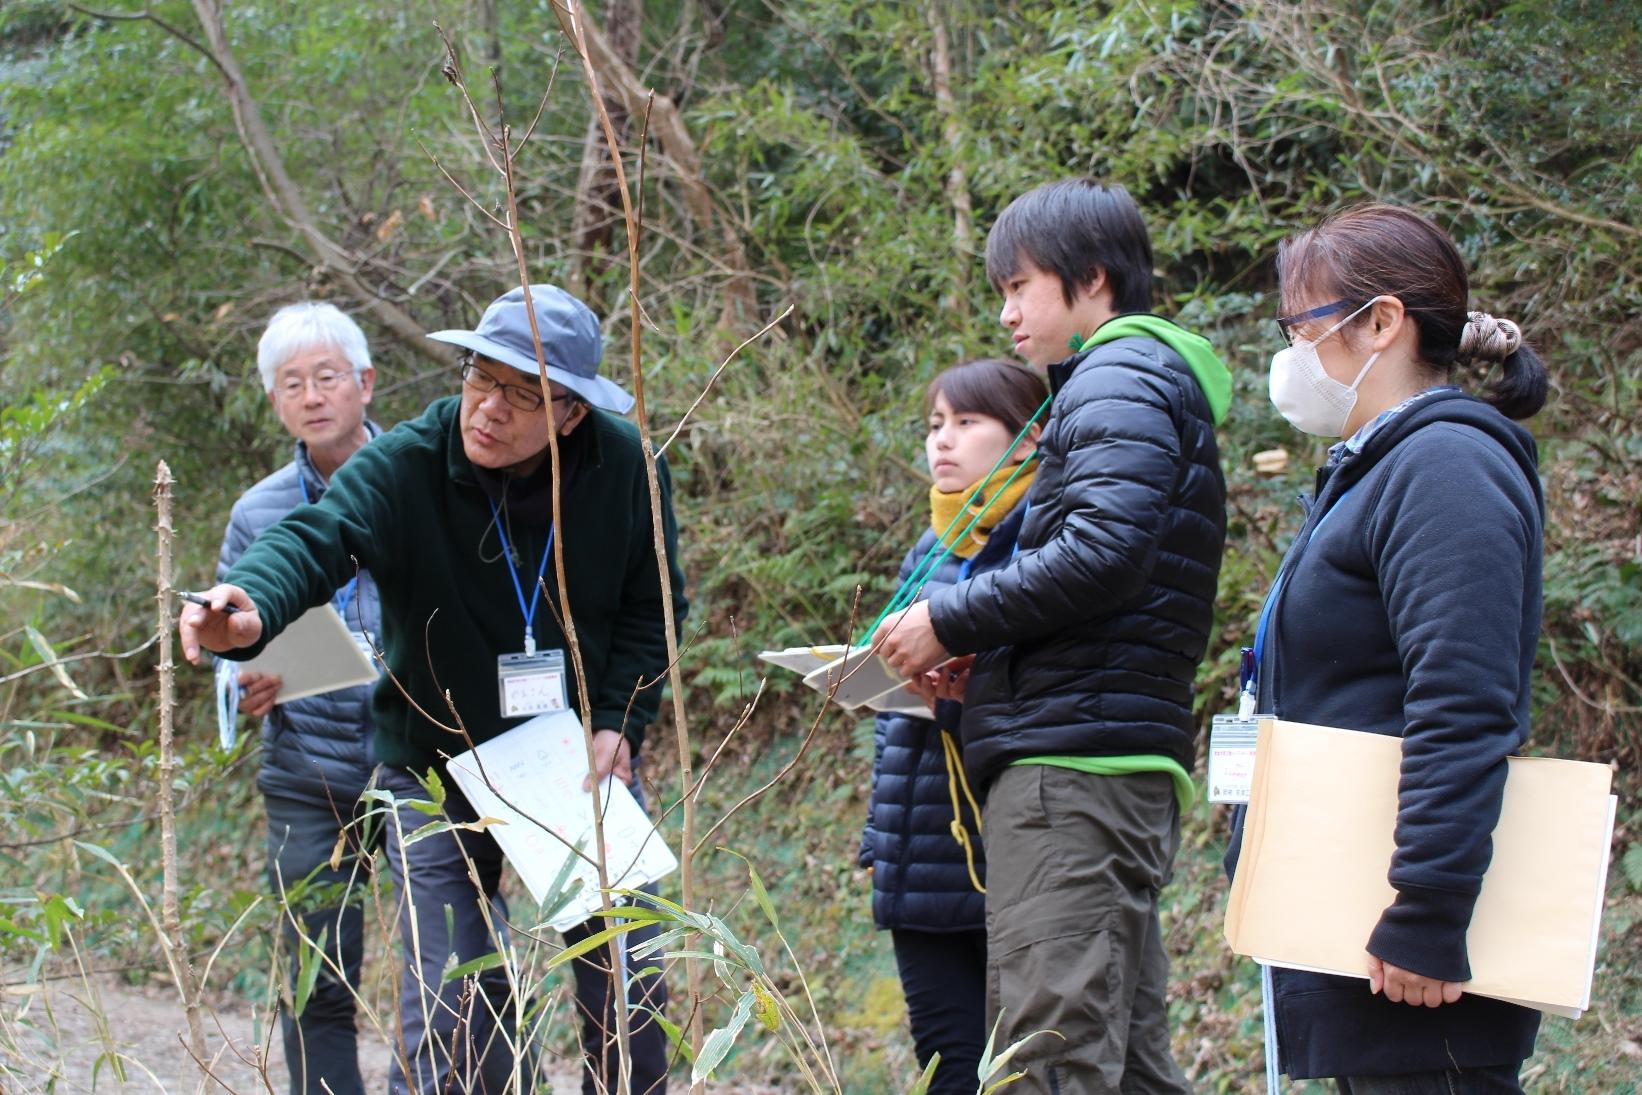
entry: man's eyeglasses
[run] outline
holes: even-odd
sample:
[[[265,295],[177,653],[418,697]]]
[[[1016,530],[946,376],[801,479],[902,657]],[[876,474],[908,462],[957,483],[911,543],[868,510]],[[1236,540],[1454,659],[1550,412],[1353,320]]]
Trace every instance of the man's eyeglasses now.
[[[459,370],[462,381],[479,393],[488,394],[500,388],[506,401],[517,409],[528,412],[539,410],[544,401],[541,391],[535,388],[505,383],[496,379],[477,367],[471,355],[466,355],[459,361]],[[576,398],[569,392],[556,392],[551,394],[551,401],[556,407],[572,403]]]
[[[1294,341],[1293,329],[1296,325],[1337,314],[1352,307],[1354,301],[1343,299],[1310,310],[1292,315],[1279,317],[1275,321],[1286,343],[1292,345]]]
[[[347,370],[342,371],[323,369],[309,376],[290,376],[278,382],[275,387],[281,398],[288,400],[299,399],[305,394],[310,383],[321,393],[327,393],[334,390],[345,376],[351,375]]]

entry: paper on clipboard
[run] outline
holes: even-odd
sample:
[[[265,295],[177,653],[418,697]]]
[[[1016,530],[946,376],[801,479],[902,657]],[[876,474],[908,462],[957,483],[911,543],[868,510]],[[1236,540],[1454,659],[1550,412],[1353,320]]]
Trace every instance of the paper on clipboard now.
[[[241,671],[277,674],[284,680],[275,702],[282,703],[344,688],[375,683],[379,673],[333,606],[327,603],[308,610],[267,645],[260,654],[240,665]]]
[[[556,711],[537,716],[447,761],[447,769],[479,816],[503,822],[488,829],[538,905],[553,895],[554,885],[570,860],[566,884],[576,888],[569,901],[550,918],[549,925],[562,931],[583,923],[603,906],[596,867],[570,850],[574,846],[593,856],[593,795],[581,787],[588,770],[582,723],[569,711]],[[677,869],[677,859],[626,786],[608,778],[600,787],[607,872],[612,888],[633,889],[655,881]]]
[[[866,646],[825,645],[762,651],[759,660],[802,674],[804,684],[850,711],[864,707],[876,712],[899,713],[928,718],[931,711],[922,700],[906,688],[907,681]]]
[[[1238,867],[1226,913],[1225,936],[1234,951],[1270,964],[1350,976],[1366,976],[1366,943],[1383,909],[1396,897],[1387,875],[1393,852],[1402,741],[1395,737],[1264,719],[1260,728],[1253,785]],[[1466,938],[1472,977],[1463,990],[1574,1018],[1589,1006],[1616,804],[1607,765],[1539,758],[1510,758],[1501,817],[1493,833],[1493,854]]]

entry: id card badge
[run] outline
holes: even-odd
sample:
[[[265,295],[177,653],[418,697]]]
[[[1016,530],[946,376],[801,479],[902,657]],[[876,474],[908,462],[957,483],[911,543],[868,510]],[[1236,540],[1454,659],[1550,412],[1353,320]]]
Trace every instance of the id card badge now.
[[[1251,716],[1215,715],[1211,725],[1208,759],[1208,802],[1245,805],[1249,802],[1254,773],[1259,717]]]
[[[562,651],[552,650],[543,652],[505,654],[498,657],[498,674],[500,709],[503,717],[519,717],[566,710],[568,705],[565,683],[565,659]]]

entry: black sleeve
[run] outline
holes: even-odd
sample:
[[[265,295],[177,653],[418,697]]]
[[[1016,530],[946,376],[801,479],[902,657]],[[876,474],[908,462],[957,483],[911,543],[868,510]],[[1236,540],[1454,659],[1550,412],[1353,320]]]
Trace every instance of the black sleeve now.
[[[1062,497],[1051,502],[1065,516],[1040,547],[1022,551],[1007,565],[936,593],[930,599],[932,624],[943,646],[956,655],[1020,643],[1065,629],[1070,624],[1106,614],[1139,593],[1148,581],[1183,456],[1170,381],[1115,362],[1093,368],[1083,367],[1057,396],[1057,417],[1052,420],[1044,443],[1064,454]]]

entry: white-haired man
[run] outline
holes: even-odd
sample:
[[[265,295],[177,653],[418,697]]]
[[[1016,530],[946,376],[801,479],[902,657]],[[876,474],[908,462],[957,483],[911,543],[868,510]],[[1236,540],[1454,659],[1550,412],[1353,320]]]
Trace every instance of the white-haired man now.
[[[258,783],[268,816],[268,876],[275,895],[285,895],[309,938],[325,940],[326,957],[299,1016],[282,1010],[282,1033],[292,1095],[363,1095],[355,1034],[355,995],[362,961],[364,917],[360,901],[341,901],[342,891],[354,878],[359,842],[354,809],[373,771],[371,687],[362,685],[276,705],[280,677],[242,671],[240,712],[265,717]],[[293,459],[249,489],[234,505],[219,556],[218,576],[225,575],[258,535],[299,505],[320,500],[336,470],[381,430],[366,417],[375,379],[365,336],[356,323],[332,304],[302,301],[275,313],[258,343],[258,372],[277,418],[295,442]],[[380,630],[378,593],[369,573],[362,570],[333,593],[332,602],[352,630],[376,636]],[[290,918],[285,919],[285,940],[294,985],[298,937]],[[336,867],[330,863],[340,838],[348,852]]]
[[[199,604],[186,606],[178,620],[184,656],[197,663],[204,650],[251,658],[361,562],[370,567],[382,591],[385,661],[394,681],[377,686],[374,709],[377,785],[398,799],[397,833],[424,827],[434,778],[453,829],[386,841],[387,865],[399,891],[399,923],[405,959],[390,1095],[504,1095],[537,1070],[539,1010],[529,999],[536,990],[492,957],[511,952],[513,934],[501,888],[502,852],[443,767],[458,742],[433,712],[455,711],[473,742],[494,739],[532,713],[558,707],[588,714],[597,779],[615,775],[641,794],[632,770],[648,725],[657,718],[668,661],[664,600],[670,596],[679,622],[687,610],[667,464],[657,462],[667,587],[657,569],[650,486],[638,428],[622,419],[634,406],[633,397],[598,371],[604,342],[599,321],[587,305],[556,286],[511,289],[487,307],[476,328],[433,332],[429,338],[461,348],[456,371],[462,388],[365,448],[342,469],[323,502],[301,508],[268,532]],[[664,1095],[670,1050],[661,1019],[667,989],[653,963],[635,971],[625,957],[618,973],[601,953],[572,961],[585,1055],[583,1095],[624,1089],[636,1095]],[[505,666],[539,656],[562,666],[548,686],[560,694],[522,712],[499,698]],[[558,608],[568,599],[583,671],[566,680],[561,670],[569,641]],[[616,1037],[619,1007],[631,1020],[630,1076],[624,1084]],[[601,929],[596,919],[564,932],[570,946]],[[625,936],[632,947],[655,936],[656,924]],[[562,547],[565,587],[548,563]],[[534,346],[538,335],[545,358],[545,385]]]

